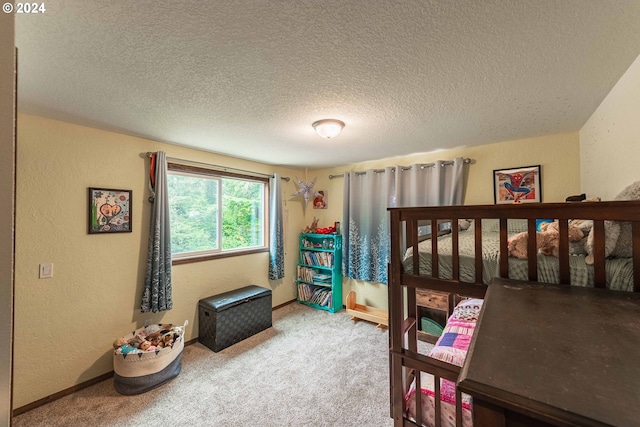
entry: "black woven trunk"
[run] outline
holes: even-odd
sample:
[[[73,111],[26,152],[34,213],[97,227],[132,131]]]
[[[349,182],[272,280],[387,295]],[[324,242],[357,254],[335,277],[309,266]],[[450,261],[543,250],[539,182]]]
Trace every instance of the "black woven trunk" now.
[[[216,352],[228,347],[272,326],[272,290],[252,285],[206,298],[199,301],[199,342]]]

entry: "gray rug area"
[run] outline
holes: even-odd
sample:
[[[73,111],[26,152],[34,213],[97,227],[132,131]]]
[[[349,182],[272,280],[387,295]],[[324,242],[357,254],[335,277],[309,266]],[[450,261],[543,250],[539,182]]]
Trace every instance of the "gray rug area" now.
[[[199,343],[185,347],[180,375],[165,385],[141,395],[123,396],[115,391],[112,378],[13,418],[15,426],[129,426],[133,425],[252,426],[388,426],[393,424],[389,414],[388,331],[375,328],[374,324],[362,321],[354,323],[344,311],[332,314],[297,304],[290,304],[273,312],[273,327],[216,354]]]

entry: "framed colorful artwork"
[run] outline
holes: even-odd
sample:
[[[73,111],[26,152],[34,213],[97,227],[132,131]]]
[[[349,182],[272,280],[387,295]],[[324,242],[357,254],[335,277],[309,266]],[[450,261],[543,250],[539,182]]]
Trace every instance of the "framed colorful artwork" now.
[[[321,190],[317,191],[318,195],[314,198],[313,203],[313,208],[316,209],[326,209],[327,207],[327,192],[323,190]]]
[[[493,171],[494,187],[494,200],[495,204],[528,203],[542,202],[541,173],[540,165],[536,165],[509,169],[501,169]]]
[[[89,188],[89,210],[88,233],[93,234],[131,232],[131,210],[132,190],[126,190]]]

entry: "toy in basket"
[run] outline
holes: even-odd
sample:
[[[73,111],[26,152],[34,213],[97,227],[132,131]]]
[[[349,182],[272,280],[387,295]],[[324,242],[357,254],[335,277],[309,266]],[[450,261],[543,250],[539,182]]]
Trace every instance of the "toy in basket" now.
[[[117,392],[126,395],[133,395],[143,393],[153,389],[176,377],[180,373],[182,352],[184,345],[184,333],[188,320],[183,325],[163,324],[151,325],[138,329],[123,337],[117,339],[114,343],[114,385]]]

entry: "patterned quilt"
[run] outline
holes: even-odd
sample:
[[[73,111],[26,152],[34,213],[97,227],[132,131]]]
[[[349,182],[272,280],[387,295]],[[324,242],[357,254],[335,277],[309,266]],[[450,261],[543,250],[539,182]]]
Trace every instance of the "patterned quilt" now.
[[[483,302],[481,299],[467,299],[459,303],[454,310],[447,323],[442,334],[428,356],[460,367],[463,365]],[[435,416],[433,376],[426,373],[421,373],[422,413],[422,418],[426,426],[430,427],[435,425]],[[447,380],[441,380],[441,394],[442,408],[441,421],[443,426],[455,427],[455,383]],[[471,400],[470,396],[463,394],[462,398],[463,418],[462,423],[463,427],[472,427]],[[405,398],[405,406],[408,417],[414,419],[415,411],[415,384],[412,384]]]

